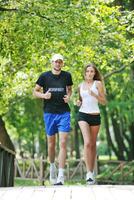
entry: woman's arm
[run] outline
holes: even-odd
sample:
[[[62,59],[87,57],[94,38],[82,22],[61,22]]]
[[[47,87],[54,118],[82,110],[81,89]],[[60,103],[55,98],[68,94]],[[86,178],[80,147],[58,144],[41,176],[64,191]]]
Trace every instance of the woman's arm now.
[[[80,85],[79,85],[77,90],[78,94],[78,99],[76,103],[77,106],[80,107],[82,103],[82,99],[80,95]]]
[[[97,95],[93,92],[91,90],[91,95],[95,97],[97,99],[100,104],[105,105],[106,105],[106,101],[107,103],[106,99],[105,90],[103,85],[101,81],[97,81],[96,84],[96,86],[98,90],[98,95]]]

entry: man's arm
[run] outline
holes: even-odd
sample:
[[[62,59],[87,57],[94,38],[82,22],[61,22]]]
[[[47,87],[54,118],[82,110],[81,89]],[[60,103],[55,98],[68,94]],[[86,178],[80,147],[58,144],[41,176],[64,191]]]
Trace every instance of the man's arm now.
[[[72,86],[67,86],[67,96],[70,98],[72,94]]]
[[[72,86],[68,86],[66,87],[67,93],[68,94],[63,96],[65,97],[63,98],[65,103],[68,103],[70,99],[72,92]]]
[[[50,99],[51,97],[51,92],[50,94],[49,90],[45,93],[42,92],[42,87],[40,85],[36,84],[35,89],[34,87],[33,95],[37,97],[37,98],[46,99]]]

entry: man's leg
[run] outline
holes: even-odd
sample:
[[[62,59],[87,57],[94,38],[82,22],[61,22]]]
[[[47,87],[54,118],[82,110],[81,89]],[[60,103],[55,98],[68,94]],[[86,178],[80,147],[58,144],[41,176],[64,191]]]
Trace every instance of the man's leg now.
[[[52,136],[47,136],[48,146],[48,155],[50,163],[50,182],[51,184],[55,184],[57,180],[57,170],[54,162],[55,160],[55,146],[56,136],[54,135]]]
[[[55,159],[55,146],[56,136],[54,135],[50,136],[47,136],[48,146],[48,155],[50,163],[54,163]]]
[[[70,114],[69,112],[65,112],[65,113],[59,115],[57,126],[58,126],[59,134],[59,145],[60,149],[59,154],[58,160],[59,158],[59,170],[57,182],[56,186],[57,185],[63,185],[64,183],[64,170],[66,158],[67,148],[67,140],[70,129]]]
[[[68,133],[59,133],[59,143],[60,147],[59,156],[59,168],[64,168],[65,166],[66,157],[67,149],[67,143]]]
[[[57,185],[63,185],[64,183],[64,171],[66,158],[67,150],[67,143],[68,133],[62,132],[60,132],[59,135],[59,144],[60,148],[59,155],[59,170],[58,174]]]

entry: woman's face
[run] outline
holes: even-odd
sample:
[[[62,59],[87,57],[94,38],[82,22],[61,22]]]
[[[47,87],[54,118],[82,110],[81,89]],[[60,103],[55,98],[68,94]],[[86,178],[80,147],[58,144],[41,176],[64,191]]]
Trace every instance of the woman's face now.
[[[95,69],[92,67],[87,67],[85,74],[85,79],[88,80],[93,80],[93,79],[95,75]]]

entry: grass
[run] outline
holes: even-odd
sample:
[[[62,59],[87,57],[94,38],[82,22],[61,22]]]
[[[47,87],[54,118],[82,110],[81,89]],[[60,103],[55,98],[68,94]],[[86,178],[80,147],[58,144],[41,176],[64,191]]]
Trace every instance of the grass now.
[[[99,155],[99,160],[110,160],[109,156],[107,155]],[[111,156],[111,160],[116,160],[118,159],[114,156]]]
[[[15,179],[14,184],[14,186],[39,186],[40,184],[38,180],[34,180],[26,179],[28,180],[24,179]]]
[[[15,179],[14,186],[41,186],[40,182],[38,180],[34,180],[26,179],[28,180],[24,179]],[[70,180],[71,181],[67,181],[66,180],[65,185],[69,186],[70,185],[85,185],[85,183],[86,185],[85,180],[74,181]],[[46,181],[45,181],[44,185],[46,186],[50,186],[50,184],[48,180]]]

